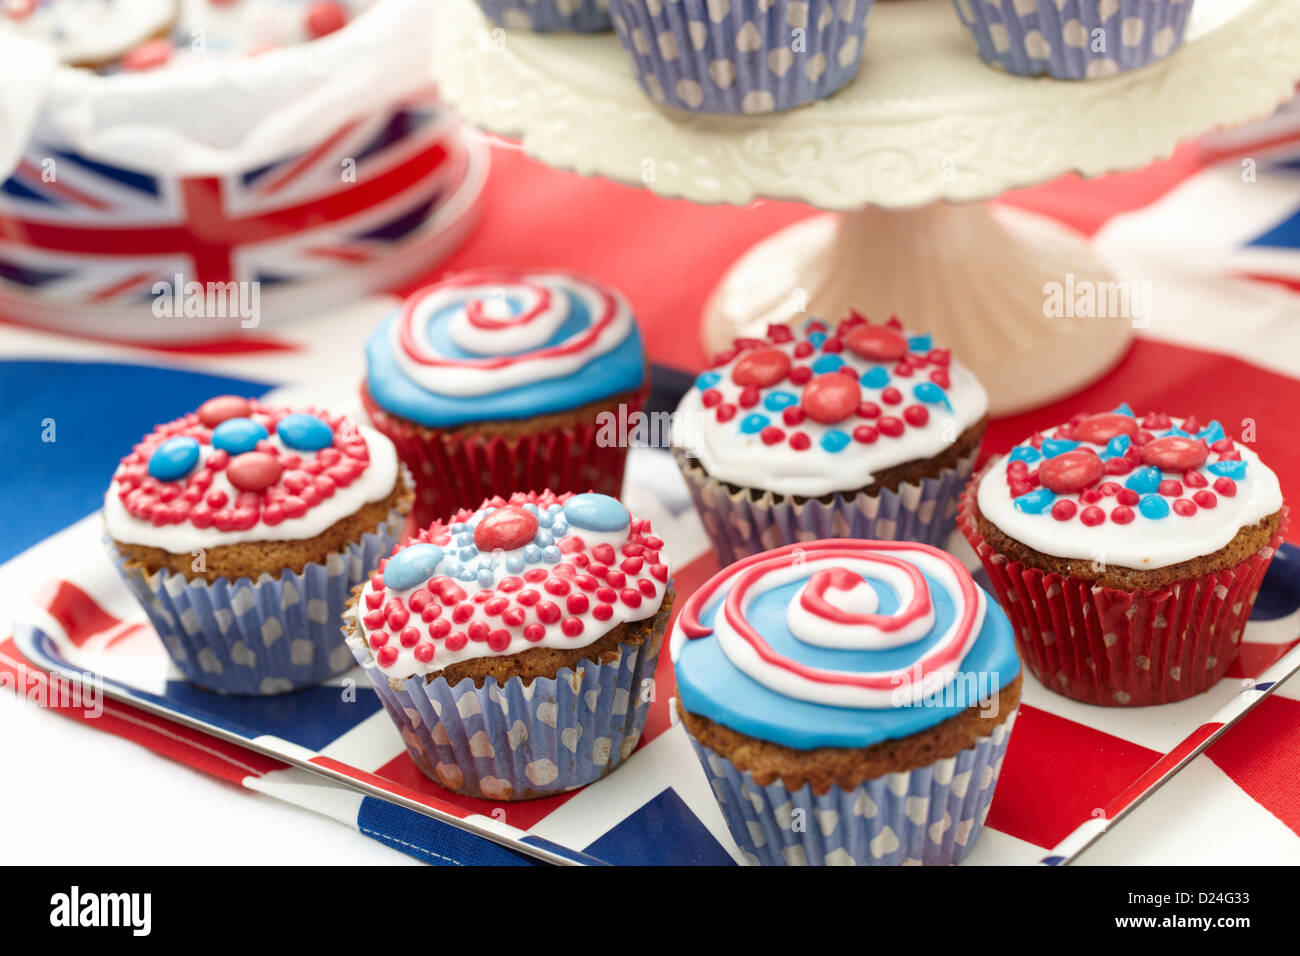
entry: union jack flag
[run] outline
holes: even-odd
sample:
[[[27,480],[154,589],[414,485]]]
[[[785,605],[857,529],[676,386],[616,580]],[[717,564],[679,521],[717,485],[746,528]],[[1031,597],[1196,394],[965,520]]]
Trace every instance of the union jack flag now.
[[[10,178],[0,184],[0,287],[72,303],[127,303],[149,297],[155,281],[173,281],[177,273],[197,282],[257,281],[267,285],[299,280],[380,258],[420,231],[438,205],[464,180],[468,159],[454,119],[427,94],[367,117],[346,122],[311,148],[258,168],[220,176],[160,176],[33,140]]]

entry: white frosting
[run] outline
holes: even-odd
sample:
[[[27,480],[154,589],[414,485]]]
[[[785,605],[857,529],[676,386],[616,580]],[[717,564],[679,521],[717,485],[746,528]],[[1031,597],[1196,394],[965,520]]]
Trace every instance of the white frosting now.
[[[856,623],[842,623],[817,616],[803,604],[804,596],[811,586],[809,581],[797,592],[787,611],[787,624],[794,636],[805,643],[836,649],[861,649],[876,650],[905,645],[916,641],[928,633],[934,622],[933,608],[905,626],[889,631],[876,626]],[[829,589],[824,594],[826,602],[850,615],[874,615],[878,613],[879,598],[876,590],[864,581],[848,591]],[[844,561],[842,567],[860,571],[864,577],[873,577],[890,587],[898,596],[902,607],[915,598],[915,589],[909,576],[898,568],[859,561]]]
[[[1236,446],[1247,466],[1245,477],[1236,481],[1236,495],[1217,495],[1215,508],[1200,508],[1190,517],[1172,513],[1160,519],[1150,519],[1136,509],[1132,522],[1123,525],[1108,519],[1098,526],[1086,526],[1077,517],[1067,521],[1056,520],[1047,508],[1037,515],[1017,510],[1008,489],[1006,470],[1012,459],[1006,454],[991,463],[979,484],[977,502],[981,515],[1007,535],[1041,553],[1068,559],[1086,560],[1143,571],[1162,568],[1216,552],[1227,545],[1241,529],[1255,524],[1281,509],[1283,501],[1278,477],[1247,447],[1238,442]],[[1109,496],[1100,504],[1108,513],[1116,501]],[[1104,477],[1123,486],[1128,475]],[[1213,491],[1214,474],[1206,474],[1209,491]],[[1099,452],[1104,446],[1085,443],[1080,447],[1090,447]],[[1078,495],[1062,495],[1057,497],[1077,501]],[[1177,478],[1171,471],[1164,477]]]
[[[356,479],[314,505],[301,517],[287,518],[274,526],[260,522],[248,530],[221,531],[215,527],[199,528],[189,522],[156,526],[148,520],[130,514],[120,499],[116,482],[111,484],[104,501],[104,515],[109,536],[119,542],[159,548],[174,554],[186,554],[196,549],[263,541],[293,541],[313,538],[340,520],[358,511],[365,505],[385,499],[391,494],[398,479],[399,466],[395,448],[387,437],[365,426],[356,426],[369,450],[369,465]],[[225,470],[214,472],[211,490],[224,491],[233,501],[241,492],[230,483]],[[316,453],[287,448],[274,433],[268,440],[286,454],[298,455],[305,460],[313,458]],[[214,450],[210,444],[200,445],[199,468]]]
[[[770,416],[775,426],[783,427],[781,413],[766,410],[762,401],[753,409],[742,409],[730,421],[718,423],[714,410],[703,405],[701,389],[692,387],[680,403],[673,419],[673,442],[699,461],[713,479],[739,486],[767,490],[776,494],[813,497],[865,487],[873,483],[878,472],[907,462],[932,458],[947,450],[961,433],[981,419],[987,413],[988,399],[984,388],[967,368],[954,360],[947,367],[951,385],[945,390],[952,408],[951,413],[939,404],[926,404],[930,419],[923,427],[908,425],[900,437],[881,436],[871,444],[854,441],[835,453],[822,447],[821,438],[833,429],[851,433],[855,425],[874,425],[872,420],[853,417],[842,423],[826,426],[808,418],[796,427],[811,438],[811,447],[797,452],[784,443],[766,446],[758,434],[742,434],[739,423],[750,411]],[[927,381],[928,365],[907,378],[892,375],[890,384],[902,390],[906,399],[898,406],[889,406],[880,399],[884,388],[861,387],[861,401],[879,404],[885,415],[897,415],[908,405],[919,404],[911,395],[912,386]],[[736,403],[742,388],[731,379],[731,370],[745,356],[743,352],[726,365],[709,370],[722,376],[714,387],[727,403]],[[890,370],[895,363],[866,361],[846,347],[838,356],[861,375],[879,364]],[[759,391],[764,399],[772,391],[802,392],[788,380]],[[797,342],[771,344],[792,356]],[[808,364],[822,355],[818,351],[808,358],[792,360],[797,364]]]
[[[522,303],[525,314],[537,304],[535,294],[525,286],[504,283],[472,286],[440,285],[416,302],[391,327],[393,355],[404,373],[430,393],[459,397],[491,394],[515,387],[562,378],[578,371],[597,357],[616,349],[633,329],[633,314],[624,299],[613,292],[613,312],[611,319],[587,346],[565,355],[530,355],[553,336],[568,316],[568,293],[583,301],[595,322],[607,310],[603,290],[562,274],[528,274],[526,283],[551,290],[551,306],[538,312],[529,322],[490,331],[471,325],[464,307],[475,299],[485,307],[485,314],[500,316],[508,300]],[[431,315],[449,307],[456,307],[445,332],[458,347],[484,358],[517,356],[507,363],[493,368],[476,367],[475,360],[441,355],[430,341],[427,333]],[[417,356],[447,361],[441,365],[425,365],[408,354],[401,341],[402,327],[409,328]]]
[[[48,0],[40,3],[26,16],[15,16],[13,10],[26,5],[2,0],[0,4],[0,29],[49,45],[62,63],[96,65],[116,58],[135,45],[166,30],[177,17],[177,0],[123,0],[117,3],[106,0]]]

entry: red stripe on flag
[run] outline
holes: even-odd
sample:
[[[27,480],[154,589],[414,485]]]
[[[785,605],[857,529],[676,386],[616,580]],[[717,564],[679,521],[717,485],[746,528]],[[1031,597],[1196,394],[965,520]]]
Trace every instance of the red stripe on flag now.
[[[261,195],[267,195],[280,189],[297,178],[320,158],[325,155],[358,126],[360,121],[352,121],[341,128],[316,147],[304,155],[289,168],[277,176],[255,187],[254,191]]]
[[[102,609],[94,599],[75,585],[67,581],[60,580],[52,583],[50,596],[43,602],[46,609],[58,622],[71,642],[76,646],[80,646],[92,636],[119,624],[119,620]]]
[[[1141,797],[1164,776],[1172,771],[1184,759],[1222,728],[1223,724],[1218,722],[1203,724],[1173,749],[1158,760],[1106,807],[1106,818],[1112,819]]]
[[[1300,702],[1273,694],[1261,702],[1206,751],[1210,759],[1248,795],[1294,831],[1300,835],[1300,750]]]

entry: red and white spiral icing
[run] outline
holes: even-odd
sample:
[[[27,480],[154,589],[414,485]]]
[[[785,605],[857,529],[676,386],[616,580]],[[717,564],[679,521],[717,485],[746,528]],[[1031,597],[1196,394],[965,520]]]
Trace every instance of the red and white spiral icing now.
[[[974,583],[965,567],[948,553],[921,544],[833,539],[785,547],[755,555],[730,566],[693,594],[683,608],[677,632],[688,640],[713,635],[730,663],[753,680],[784,696],[831,706],[876,709],[914,704],[948,684],[960,670],[963,661],[980,634],[986,609],[984,593]],[[883,650],[917,644],[932,633],[936,621],[929,583],[922,571],[944,587],[957,612],[943,634],[903,669],[857,672],[816,667],[775,650],[749,620],[748,609],[760,594],[796,581],[805,581],[787,610],[786,624],[797,642],[813,647],[849,650]],[[893,614],[878,614],[878,597],[868,581],[878,581],[896,594],[900,608]],[[711,627],[700,625],[701,612],[721,601]],[[674,660],[681,648],[674,639]]]

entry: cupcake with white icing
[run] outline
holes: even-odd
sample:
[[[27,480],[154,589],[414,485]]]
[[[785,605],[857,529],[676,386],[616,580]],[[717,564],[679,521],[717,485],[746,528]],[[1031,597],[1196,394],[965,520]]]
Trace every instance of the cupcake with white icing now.
[[[837,537],[916,541],[941,546],[952,531],[957,499],[974,462],[986,426],[987,394],[974,375],[927,335],[907,332],[896,318],[877,326],[855,315],[835,327],[813,319],[797,333],[784,326],[771,326],[765,339],[740,339],[699,377],[678,406],[673,425],[674,451],[722,563],[790,542]]]
[[[583,276],[563,271],[492,268],[452,275],[409,296],[400,309],[374,332],[366,345],[367,371],[361,398],[375,426],[391,438],[417,482],[416,522],[423,525],[489,498],[522,490],[620,494],[627,444],[611,438],[606,422],[635,419],[649,394],[648,372],[639,331],[629,305],[618,292]]]
[[[1211,688],[1232,665],[1266,569],[1281,540],[1287,517],[1277,477],[1246,444],[1229,436],[1220,421],[1172,418],[1160,411],[1136,416],[1126,404],[1108,413],[1076,416],[1062,426],[1035,434],[986,466],[964,493],[958,523],[987,570],[999,598],[1015,626],[1019,649],[1029,669],[1049,689],[1087,703],[1132,706],[1181,700]]]
[[[572,32],[587,33],[608,31],[612,28],[607,0],[477,0],[479,6],[487,17],[498,25],[512,29],[537,32]]]
[[[599,494],[529,493],[494,499],[435,523],[398,547],[354,597],[344,618],[348,643],[397,726],[418,769],[450,790],[490,800],[509,801],[542,797],[591,783],[623,763],[637,746],[654,693],[654,676],[673,598],[664,546],[645,520],[634,519],[617,499]]]
[[[751,557],[716,574],[685,602],[670,640],[680,716],[745,861],[765,865],[838,865],[955,864],[970,852],[988,812],[1020,698],[1020,668],[1008,619],[955,557],[926,545],[841,539],[790,545]]]
[[[204,688],[234,694],[267,695],[314,685],[353,666],[337,623],[353,587],[364,581],[397,541],[413,498],[391,442],[376,432],[319,409],[287,409],[236,396],[220,396],[205,403],[195,412],[157,427],[120,462],[104,501],[105,528],[112,557],[184,676]]]

